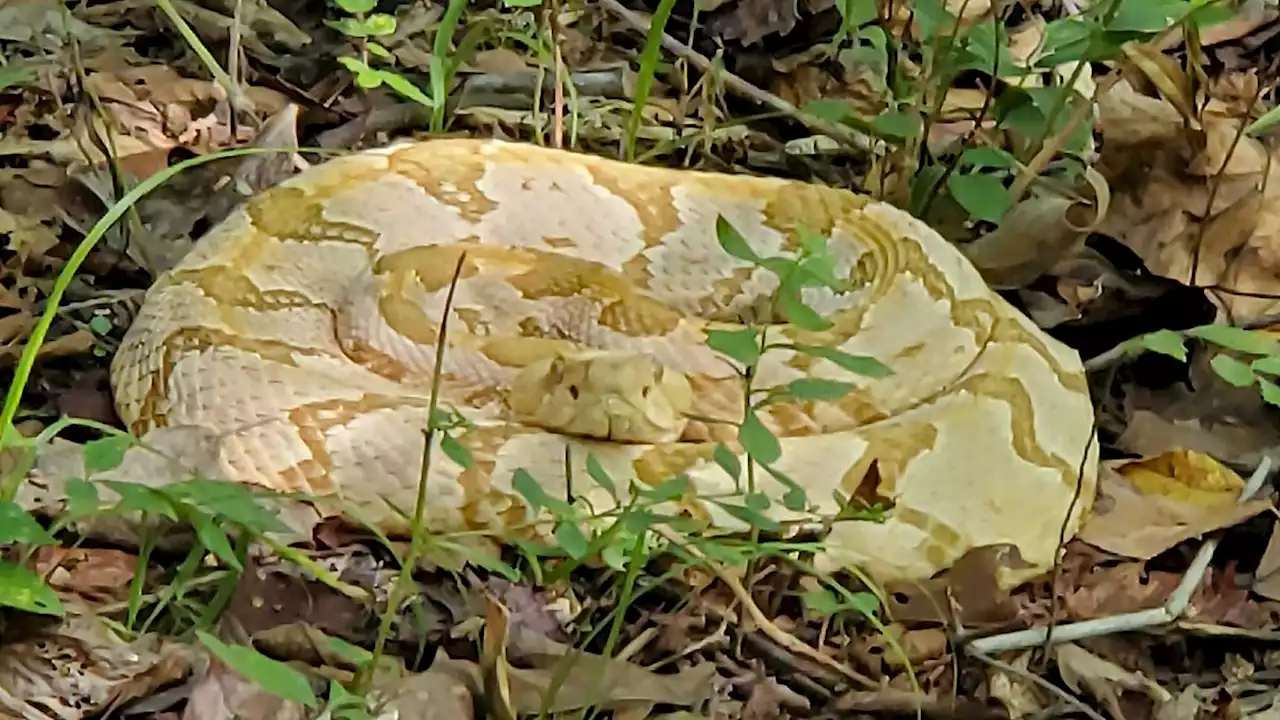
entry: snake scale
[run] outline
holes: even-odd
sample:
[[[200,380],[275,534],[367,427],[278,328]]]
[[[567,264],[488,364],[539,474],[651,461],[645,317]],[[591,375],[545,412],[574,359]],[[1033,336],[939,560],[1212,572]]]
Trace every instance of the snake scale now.
[[[450,435],[471,454],[469,467],[441,450],[438,432],[425,488],[427,528],[551,538],[550,527],[515,488],[522,470],[554,498],[572,493],[599,511],[616,502],[589,474],[605,471],[620,495],[682,475],[689,484],[664,507],[730,532],[746,527],[715,498],[741,498],[742,487],[715,455],[720,445],[746,464],[732,421],[742,419],[744,391],[737,364],[710,347],[707,331],[770,322],[765,338],[782,345],[763,354],[751,382],[762,389],[811,378],[849,382],[847,395],[814,399],[784,398],[760,409],[759,422],[779,439],[780,458],[754,479],[755,490],[775,500],[762,513],[779,521],[832,516],[851,495],[889,505],[884,522],[842,521],[832,525],[815,563],[821,571],[857,566],[878,579],[929,577],[974,547],[1010,542],[1021,552],[1026,578],[1053,565],[1062,524],[1073,535],[1093,502],[1097,467],[1092,407],[1080,358],[993,292],[955,246],[907,212],[850,191],[791,180],[625,163],[580,152],[498,140],[451,138],[391,144],[318,163],[250,199],[203,237],[179,264],[156,279],[112,362],[111,379],[119,416],[138,437],[170,427],[201,426],[218,432],[217,462],[224,478],[280,491],[314,493],[396,535],[408,532],[421,471],[424,439],[446,297],[453,288],[438,389],[440,402],[468,420]],[[717,220],[727,221],[761,257],[796,251],[804,228],[826,238],[834,272],[849,289],[805,288],[804,301],[829,321],[824,330],[782,322],[769,301],[777,276],[726,253],[717,238]],[[892,372],[859,375],[812,346],[875,358]],[[810,507],[788,509],[780,500],[789,488],[774,472],[802,486]]]

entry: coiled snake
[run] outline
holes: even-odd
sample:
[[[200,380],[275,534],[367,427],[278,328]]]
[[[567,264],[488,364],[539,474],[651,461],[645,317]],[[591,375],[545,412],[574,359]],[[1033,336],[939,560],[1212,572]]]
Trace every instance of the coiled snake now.
[[[733,427],[715,421],[742,419],[744,388],[735,365],[708,345],[706,330],[777,320],[767,301],[777,277],[732,256],[717,242],[717,220],[723,217],[763,257],[797,250],[801,227],[826,237],[836,276],[851,281],[848,293],[808,287],[803,299],[830,322],[824,331],[777,323],[766,332],[771,341],[873,357],[893,371],[885,376],[853,373],[831,358],[786,347],[765,352],[751,382],[767,389],[805,378],[847,381],[853,391],[834,399],[785,399],[760,409],[759,419],[779,438],[781,455],[771,467],[803,488],[814,513],[832,515],[849,496],[872,494],[892,507],[885,522],[835,522],[815,563],[823,570],[856,564],[881,579],[929,577],[975,546],[1013,542],[1033,573],[1051,566],[1064,518],[1073,534],[1093,500],[1096,469],[1093,412],[1080,359],[993,292],[958,250],[916,218],[856,193],[796,181],[627,164],[581,153],[492,140],[438,139],[365,151],[318,164],[250,200],[210,231],[177,266],[156,280],[113,361],[111,377],[119,414],[136,435],[167,426],[201,425],[221,433],[218,460],[225,479],[342,500],[390,533],[404,533],[414,506],[444,304],[464,249],[445,341],[439,399],[471,423],[452,434],[474,459],[467,469],[437,447],[426,482],[426,524],[435,531],[525,528],[529,508],[512,483],[521,468],[552,496],[566,497],[568,483],[598,511],[614,502],[588,476],[603,469],[622,493],[684,474],[690,490],[671,506],[730,531],[743,524],[710,497],[732,497],[741,487],[714,455],[719,442],[746,461]],[[775,500],[763,514],[781,521],[811,517],[777,501],[790,489],[771,472],[758,472],[755,488]]]

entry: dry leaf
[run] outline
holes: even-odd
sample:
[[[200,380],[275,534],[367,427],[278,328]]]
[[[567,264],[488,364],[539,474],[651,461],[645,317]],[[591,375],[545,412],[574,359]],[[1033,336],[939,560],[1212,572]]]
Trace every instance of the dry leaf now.
[[[1158,704],[1168,703],[1174,696],[1140,673],[1129,671],[1110,661],[1097,656],[1074,643],[1065,643],[1054,647],[1054,656],[1064,683],[1077,693],[1084,689],[1095,699],[1104,705],[1111,716],[1117,720],[1127,720],[1121,709],[1120,696],[1124,691],[1141,692]]]
[[[1185,540],[1237,524],[1267,509],[1270,505],[1266,499],[1255,499],[1242,505],[1236,502],[1245,480],[1209,456],[1193,451],[1175,451],[1144,460],[1104,462],[1101,467],[1097,498],[1092,512],[1077,538],[1118,555],[1146,560]]]

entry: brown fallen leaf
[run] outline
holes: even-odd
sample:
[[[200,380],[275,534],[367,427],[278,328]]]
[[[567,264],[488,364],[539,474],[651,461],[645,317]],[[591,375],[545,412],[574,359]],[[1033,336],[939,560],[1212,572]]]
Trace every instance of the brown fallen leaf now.
[[[1269,508],[1269,500],[1261,497],[1240,505],[1236,502],[1245,480],[1210,456],[1193,451],[1175,451],[1152,458],[1135,461],[1111,461],[1102,463],[1096,500],[1092,512],[1077,537],[1081,540],[1116,554],[1139,559],[1149,559],[1185,540],[1237,524]]]
[[[22,639],[0,645],[0,687],[8,696],[8,702],[0,696],[0,707],[9,702],[18,707],[21,717],[53,717],[72,720],[99,715],[133,699],[147,696],[156,689],[187,676],[193,661],[193,652],[186,646],[151,634],[130,642],[122,639],[88,608],[67,602],[68,613],[64,618]]]
[[[215,658],[211,658],[206,667],[205,671],[195,683],[182,715],[181,720],[305,720],[308,716],[307,709],[301,704],[281,698],[263,689],[261,685],[231,669]]]
[[[49,584],[57,590],[74,593],[94,605],[123,599],[127,597],[137,564],[137,557],[131,553],[109,548],[64,548],[56,546],[43,546],[37,552],[34,559],[34,570],[48,579]]]
[[[465,675],[461,677],[451,672],[433,668],[429,671],[410,675],[375,687],[372,695],[381,708],[381,712],[375,716],[376,720],[471,720],[475,717],[474,700]]]
[[[1054,648],[1054,657],[1065,684],[1075,692],[1085,691],[1106,708],[1108,713],[1116,720],[1128,720],[1121,708],[1120,696],[1127,691],[1145,694],[1157,706],[1172,701],[1173,695],[1142,674],[1130,671],[1110,661],[1094,654],[1074,643],[1063,643]]]

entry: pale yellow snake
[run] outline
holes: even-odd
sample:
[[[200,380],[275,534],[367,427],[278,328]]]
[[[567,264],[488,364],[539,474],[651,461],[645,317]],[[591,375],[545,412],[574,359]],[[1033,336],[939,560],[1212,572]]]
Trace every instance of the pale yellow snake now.
[[[856,564],[880,578],[930,576],[976,545],[1014,543],[1033,572],[1049,568],[1069,507],[1071,535],[1094,499],[1097,460],[1092,408],[1080,359],[994,293],[958,250],[910,214],[851,192],[786,180],[643,166],[497,140],[441,139],[362,152],[317,165],[251,200],[207,234],[178,266],[157,280],[113,361],[112,382],[119,413],[135,435],[166,426],[201,425],[224,434],[218,458],[226,479],[343,499],[389,532],[403,532],[414,504],[441,311],[461,249],[468,249],[447,334],[441,400],[475,424],[456,436],[476,460],[468,471],[436,451],[427,483],[427,524],[432,530],[487,529],[498,535],[525,519],[525,504],[511,482],[522,467],[554,497],[566,496],[565,447],[571,448],[573,489],[599,511],[613,503],[588,477],[589,453],[624,492],[631,482],[654,485],[683,472],[694,490],[677,505],[731,531],[743,525],[704,497],[735,491],[734,480],[711,457],[718,438],[737,450],[732,427],[680,418],[739,419],[742,387],[727,359],[708,348],[704,330],[719,323],[765,320],[774,276],[731,257],[717,244],[716,219],[723,216],[762,256],[794,251],[801,226],[828,238],[837,276],[856,281],[852,292],[806,291],[805,301],[833,323],[825,332],[775,326],[768,337],[874,357],[894,372],[881,378],[857,375],[826,359],[785,349],[766,353],[754,382],[765,388],[804,378],[844,379],[857,387],[841,400],[785,402],[762,416],[782,442],[777,468],[803,487],[814,512],[831,514],[875,466],[877,495],[894,506],[885,523],[837,522],[816,562],[824,570]],[[777,499],[788,487],[761,471],[756,488]],[[775,501],[766,514],[779,519],[802,518]],[[612,351],[593,358],[578,351],[586,346]],[[577,437],[603,431],[613,439]]]

